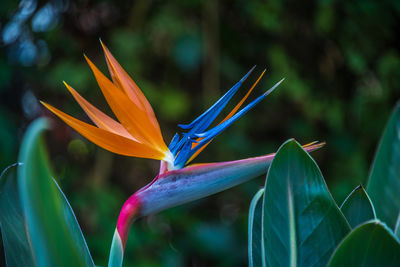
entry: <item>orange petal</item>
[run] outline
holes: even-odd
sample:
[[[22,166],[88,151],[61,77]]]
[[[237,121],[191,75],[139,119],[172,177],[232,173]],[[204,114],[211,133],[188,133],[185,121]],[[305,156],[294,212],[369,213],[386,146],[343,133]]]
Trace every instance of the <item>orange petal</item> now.
[[[64,83],[69,91],[75,99],[85,112],[96,125],[100,128],[131,139],[136,139],[131,136],[123,126],[119,123],[102,112],[83,98],[80,94],[65,82]]]
[[[153,123],[154,127],[160,129],[158,122],[156,118],[153,110],[150,104],[142,92],[136,84],[130,77],[113,56],[106,46],[100,41],[104,51],[109,71],[111,75],[113,82],[126,93],[131,100],[139,107],[147,113],[148,119]]]
[[[235,114],[245,101],[248,97],[252,91],[258,83],[264,74],[266,70],[264,70],[246,94],[241,100],[234,108],[219,124],[223,123],[225,121],[230,118]],[[213,139],[212,139],[202,147],[193,154],[186,164],[187,164],[193,160],[195,158],[210,144]],[[192,146],[192,150],[197,144],[197,143],[193,143]],[[199,141],[203,138],[198,138],[197,141]]]
[[[127,156],[146,158],[161,160],[165,158],[165,153],[146,145],[127,138],[90,125],[74,118],[61,111],[46,103],[42,102],[43,105],[52,112],[59,117],[66,123],[89,140],[99,146],[114,153]]]
[[[108,103],[116,116],[121,123],[131,135],[141,142],[147,142],[164,151],[167,151],[168,149],[163,140],[160,130],[155,128],[153,124],[148,119],[145,113],[137,106],[120,90],[106,77],[102,74],[92,62],[85,56],[86,59],[93,72],[100,87]]]

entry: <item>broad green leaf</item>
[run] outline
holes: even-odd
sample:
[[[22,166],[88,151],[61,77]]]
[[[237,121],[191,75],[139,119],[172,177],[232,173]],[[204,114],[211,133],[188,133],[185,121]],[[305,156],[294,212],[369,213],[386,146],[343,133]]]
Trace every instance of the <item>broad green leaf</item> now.
[[[378,221],[375,220],[361,225],[352,231],[341,243],[335,251],[330,260],[328,267],[334,267],[351,266],[355,267],[359,266],[368,267],[383,266],[388,267],[393,266],[400,266],[400,244],[396,238],[387,227]]]
[[[361,185],[357,186],[345,200],[340,208],[342,212],[345,216],[348,222],[352,228],[354,228],[362,223],[370,220],[375,219],[375,211],[373,205],[370,200],[367,194]]]
[[[372,167],[367,188],[368,194],[374,205],[377,217],[384,222],[391,228],[394,229],[397,217],[400,210],[400,128],[400,103],[397,104],[386,127],[380,142]]]
[[[37,266],[94,266],[93,262],[82,234],[73,212],[67,200],[50,173],[47,157],[41,138],[41,134],[47,127],[47,122],[44,118],[34,121],[28,129],[22,143],[19,160],[23,164],[18,167],[18,186],[23,213],[36,265]]]
[[[308,153],[294,140],[288,140],[279,149],[269,169],[265,186],[263,212],[263,231],[265,254],[265,266],[325,266],[331,254],[335,248],[351,229],[329,192],[318,166]]]
[[[262,188],[255,194],[251,202],[249,210],[248,233],[248,247],[249,267],[258,266],[262,266],[263,251],[262,246],[262,219],[263,201],[263,197],[264,189]]]
[[[35,266],[32,252],[25,226],[18,190],[16,170],[18,164],[14,164],[5,170],[0,177],[0,224],[2,236],[5,257],[7,266],[16,266],[20,267]]]

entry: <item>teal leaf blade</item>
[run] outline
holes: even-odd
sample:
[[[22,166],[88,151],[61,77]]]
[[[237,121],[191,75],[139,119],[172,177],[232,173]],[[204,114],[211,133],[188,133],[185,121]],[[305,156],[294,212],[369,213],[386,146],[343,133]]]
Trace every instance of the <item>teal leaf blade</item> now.
[[[350,266],[361,266],[365,267],[384,266],[400,266],[400,245],[396,238],[387,227],[378,221],[374,220],[361,225],[352,231],[341,243],[335,251],[328,265],[329,267]]]
[[[400,103],[397,104],[387,124],[377,150],[370,174],[367,189],[368,194],[374,205],[377,217],[384,222],[391,228],[394,229],[397,217],[400,210],[400,126]]]
[[[348,222],[353,229],[360,224],[365,222],[376,218],[374,208],[367,194],[361,185],[357,186],[343,202],[340,208],[342,212],[345,216]]]
[[[2,236],[5,257],[6,265],[11,266],[25,267],[26,266],[35,266],[35,264],[28,236],[25,230],[25,225],[22,211],[22,207],[19,199],[17,178],[16,171],[18,164],[14,164],[5,170],[0,177],[0,224]]]
[[[47,128],[47,121],[44,119],[39,119],[32,123],[28,129],[22,143],[19,160],[23,164],[18,167],[18,186],[23,213],[36,266],[94,266],[94,264],[81,231],[74,214],[65,196],[52,177],[49,167],[47,157],[41,137],[42,132]]]
[[[263,197],[264,189],[262,188],[255,194],[251,202],[249,210],[248,233],[248,247],[249,267],[255,267],[262,266],[262,260],[264,257],[264,252],[262,248],[262,217],[263,201]]]
[[[326,264],[335,248],[351,229],[329,192],[318,166],[308,153],[294,140],[289,140],[280,147],[269,169],[265,186],[264,199],[263,231],[266,266],[322,266]]]

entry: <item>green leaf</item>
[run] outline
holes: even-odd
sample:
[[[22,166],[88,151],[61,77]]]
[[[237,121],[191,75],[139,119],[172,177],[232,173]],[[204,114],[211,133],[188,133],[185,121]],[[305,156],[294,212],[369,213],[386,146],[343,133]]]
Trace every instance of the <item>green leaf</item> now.
[[[381,139],[374,161],[371,171],[367,188],[367,191],[374,205],[377,217],[386,223],[390,228],[394,229],[397,217],[400,210],[400,126],[400,103],[397,103]]]
[[[329,267],[344,266],[359,266],[368,267],[383,266],[387,267],[394,266],[400,266],[400,245],[396,238],[387,227],[378,221],[375,220],[361,225],[352,231],[341,243],[335,251],[328,265]]]
[[[258,266],[262,266],[262,258],[264,258],[262,246],[262,225],[263,197],[264,189],[262,188],[255,194],[251,202],[249,210],[248,233],[248,247],[249,267]]]
[[[357,186],[345,200],[340,208],[342,212],[345,216],[348,222],[352,228],[354,228],[362,223],[376,218],[374,208],[367,194],[361,185]]]
[[[0,223],[5,257],[7,266],[18,266],[22,267],[29,266],[35,266],[34,260],[25,226],[21,205],[18,192],[18,187],[16,171],[18,164],[14,164],[3,171],[0,177]]]
[[[32,123],[27,132],[23,140],[19,157],[19,161],[23,164],[18,169],[18,183],[21,205],[29,237],[36,266],[94,266],[94,265],[81,231],[74,214],[67,200],[50,173],[47,157],[40,134],[47,128],[47,121],[44,119],[39,119]]]
[[[288,140],[279,149],[269,169],[266,182],[264,196],[264,203],[263,230],[266,266],[322,266],[326,264],[335,248],[349,231],[350,227],[329,192],[318,166],[308,153],[294,140]]]

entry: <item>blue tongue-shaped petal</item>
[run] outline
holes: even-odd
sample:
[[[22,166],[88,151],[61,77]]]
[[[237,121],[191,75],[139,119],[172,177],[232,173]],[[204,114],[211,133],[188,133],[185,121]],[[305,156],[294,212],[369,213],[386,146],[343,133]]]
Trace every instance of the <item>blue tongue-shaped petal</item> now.
[[[243,115],[251,109],[261,101],[275,89],[284,79],[282,79],[267,91],[256,99],[254,100],[230,118],[222,123],[207,131],[202,133],[198,133],[194,134],[195,137],[204,138],[200,141],[199,141],[197,146],[190,150],[185,149],[184,153],[181,151],[175,161],[175,165],[179,167],[183,167],[187,160],[198,150],[205,145],[228,127]],[[186,142],[191,144],[194,140],[190,143],[187,139]]]
[[[241,86],[242,84],[252,72],[255,68],[257,66],[253,66],[249,72],[237,83],[227,92],[215,103],[206,111],[190,123],[188,124],[179,124],[178,126],[184,130],[196,128],[197,129],[203,128],[206,129],[218,115]],[[212,121],[209,120],[213,117]]]
[[[173,137],[169,145],[169,148],[171,151],[178,142],[179,140],[179,135],[177,132]]]
[[[172,142],[169,147],[171,151],[174,155],[181,149],[183,145],[188,139],[192,137],[197,133],[202,132],[207,129],[210,125],[220,113],[240,87],[242,84],[252,72],[256,66],[254,66],[246,75],[227,92],[214,104],[206,111],[190,123],[185,125],[186,124],[180,124],[177,126],[185,130],[191,129],[186,133],[184,133],[182,139],[178,142],[173,145],[172,146]]]
[[[182,168],[190,157],[189,155],[191,154],[192,144],[191,140],[188,140],[187,140],[186,144],[185,142],[182,148],[179,152],[175,159],[174,164],[176,166],[180,168]],[[193,141],[195,142],[195,140],[192,140]]]
[[[282,79],[271,88],[263,94],[243,108],[238,112],[230,118],[224,122],[205,132],[201,133],[195,134],[196,137],[204,138],[206,138],[201,141],[208,139],[209,138],[213,138],[218,134],[220,133],[234,122],[252,108],[262,100],[274,90],[284,79]],[[199,142],[202,143],[204,142]]]

